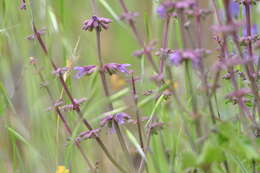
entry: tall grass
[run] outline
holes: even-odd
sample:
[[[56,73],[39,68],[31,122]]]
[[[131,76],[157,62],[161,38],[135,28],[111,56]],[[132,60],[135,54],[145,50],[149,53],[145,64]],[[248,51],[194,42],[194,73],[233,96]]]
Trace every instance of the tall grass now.
[[[208,1],[200,0],[131,1],[119,0],[92,0],[86,1],[44,0],[36,1],[24,0],[18,1],[0,0],[0,113],[0,167],[2,172],[11,173],[51,172],[64,173],[84,172],[175,173],[256,173],[260,171],[260,133],[259,118],[260,114],[259,75],[260,64],[259,57],[260,40],[257,25],[260,6],[257,0],[212,0]]]

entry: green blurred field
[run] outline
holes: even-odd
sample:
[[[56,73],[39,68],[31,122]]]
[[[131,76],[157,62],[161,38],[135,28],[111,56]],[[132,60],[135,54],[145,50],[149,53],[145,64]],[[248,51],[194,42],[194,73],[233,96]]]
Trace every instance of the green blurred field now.
[[[25,38],[32,33],[32,18],[36,22],[37,28],[47,27],[47,32],[43,37],[50,52],[49,56],[61,67],[65,66],[68,60],[73,61],[73,66],[97,64],[97,59],[95,34],[81,30],[82,22],[92,16],[91,0],[66,1],[62,0],[46,0],[32,1],[27,10],[19,10],[20,2],[12,0],[0,0],[0,170],[4,173],[54,173],[58,165],[64,165],[73,173],[80,173],[87,172],[87,166],[76,148],[69,141],[62,124],[53,111],[48,111],[48,107],[52,106],[47,94],[41,86],[37,73],[29,62],[29,57],[34,57],[38,59],[38,64],[44,74],[54,96],[58,99],[61,94],[61,87],[51,68],[49,61],[40,48],[37,41],[30,41]],[[107,17],[113,19],[109,30],[102,32],[102,53],[106,62],[130,63],[132,68],[141,79],[137,85],[140,102],[145,102],[140,108],[142,116],[150,116],[153,110],[162,122],[166,123],[167,127],[157,135],[152,137],[151,144],[151,152],[148,156],[148,162],[150,173],[182,173],[187,168],[201,165],[200,172],[208,163],[213,163],[211,173],[225,172],[222,163],[226,157],[230,166],[230,173],[251,173],[251,160],[256,159],[259,169],[259,140],[253,145],[249,139],[240,133],[240,124],[230,121],[218,124],[217,128],[221,131],[221,135],[208,134],[210,120],[209,116],[203,117],[203,130],[207,136],[206,141],[199,154],[192,151],[190,140],[196,138],[195,125],[193,120],[178,109],[173,100],[173,104],[166,99],[159,103],[152,99],[148,99],[142,94],[147,90],[156,90],[156,85],[150,81],[149,76],[154,73],[148,62],[143,58],[138,59],[131,54],[136,50],[140,49],[128,25],[119,19],[122,12],[117,0],[97,0],[99,16]],[[98,127],[100,119],[105,111],[105,102],[100,80],[97,74],[77,80],[73,78],[74,72],[66,80],[75,98],[87,97],[88,101],[81,106],[85,117],[92,123],[94,127]],[[136,22],[139,30],[146,41],[153,40],[158,40],[157,48],[160,48],[163,23],[154,12],[158,2],[155,0],[129,1],[127,3],[129,9],[139,11],[139,16]],[[123,109],[130,114],[134,114],[134,110],[129,108],[133,103],[130,93],[130,88],[127,83],[128,79],[121,75],[120,79],[125,81],[125,85],[119,88],[115,87],[118,81],[108,78],[111,91],[114,95],[113,103],[117,111]],[[90,140],[81,143],[86,153],[93,162],[98,162],[99,172],[112,173],[117,172],[94,141]],[[123,166],[126,162],[115,134],[111,134],[104,129],[100,135],[115,157]],[[190,108],[190,98],[185,93],[185,83],[182,68],[174,69],[178,93],[180,92],[182,101]],[[171,23],[169,47],[174,48],[181,47],[181,40],[177,20]],[[236,107],[221,101],[218,105],[219,112],[224,115],[223,120],[232,119],[238,111]],[[215,45],[210,34],[209,26],[214,23],[214,16],[206,20],[204,33],[206,38],[203,42],[204,46],[214,51]],[[75,136],[85,129],[73,112],[65,114]],[[223,100],[225,95],[231,90],[231,85],[224,82],[221,84],[225,85],[217,95],[219,100]],[[122,128],[123,132],[130,131],[137,137],[136,127],[128,125]],[[127,140],[133,157],[138,157],[138,152],[132,142]],[[199,98],[200,113],[208,116],[208,110],[202,105],[206,104]],[[216,59],[215,51],[206,61],[210,64]],[[258,24],[257,17],[257,6],[254,12],[254,19]],[[205,7],[211,6],[207,1],[201,0]],[[159,57],[153,56],[157,63],[159,62]],[[195,86],[200,85],[200,81],[195,81]],[[187,128],[191,133],[190,137],[186,132]],[[198,95],[202,95],[202,91],[198,91]],[[199,140],[195,145],[200,146]]]

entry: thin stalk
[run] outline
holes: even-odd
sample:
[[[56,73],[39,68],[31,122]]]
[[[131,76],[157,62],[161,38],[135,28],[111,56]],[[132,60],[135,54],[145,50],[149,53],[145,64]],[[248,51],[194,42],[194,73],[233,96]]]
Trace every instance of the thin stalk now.
[[[136,90],[134,75],[132,73],[132,81],[131,79],[132,87],[132,93],[136,109],[136,113],[137,125],[139,137],[139,139],[141,147],[143,150],[144,152],[144,144],[142,134],[141,122],[140,117],[138,106],[138,96]]]
[[[82,120],[84,124],[89,130],[93,130],[92,126],[90,124],[84,117],[80,109],[80,108],[75,102],[63,78],[62,74],[59,74],[59,79],[62,86],[70,100],[77,114]],[[122,172],[126,173],[126,172],[113,158],[106,147],[105,146],[101,139],[97,136],[95,139],[102,149],[108,158],[113,164],[116,168],[117,168]],[[48,51],[46,46],[37,30],[33,22],[33,29],[37,39],[43,51],[50,61],[53,68],[55,71],[57,68],[57,67],[53,60],[48,56]]]
[[[101,53],[101,48],[100,35],[100,31],[96,30],[96,34],[97,46],[98,57],[100,68],[100,73],[102,84],[105,94],[105,95],[109,102],[108,107],[109,105],[109,110],[112,111],[113,109],[113,105],[111,101],[110,100],[110,95],[106,78],[103,65],[104,65]],[[119,126],[117,122],[115,121],[113,121],[117,136],[123,151],[125,154],[131,166],[131,158],[129,153],[128,148],[125,141]]]
[[[193,84],[190,71],[190,66],[189,61],[186,60],[185,63],[185,79],[186,77],[188,91],[191,97],[191,100],[193,113],[195,116],[196,131],[198,136],[200,137],[202,135],[201,126],[200,117],[196,117],[199,116],[198,113],[197,104],[197,100],[193,90]]]
[[[162,48],[165,49],[167,48],[168,42],[169,26],[170,21],[170,17],[169,15],[166,19],[164,27],[163,37],[162,44]],[[160,73],[162,76],[164,69],[165,59],[166,57],[164,56],[167,56],[163,53],[160,60]]]
[[[172,92],[178,106],[182,112],[187,114],[188,115],[192,116],[193,114],[189,112],[181,102],[175,90],[175,88],[173,88],[173,83],[174,85],[173,79],[173,75],[169,65],[167,65],[166,68],[168,74],[168,78],[170,81],[170,91]],[[196,144],[192,137],[191,133],[189,131],[189,127],[188,129],[185,123],[184,125],[184,129],[187,136],[188,136],[189,142],[193,151],[196,152],[196,148],[197,148]],[[180,117],[183,119],[183,123],[185,121],[183,116]]]
[[[244,2],[244,6],[246,11],[246,26],[247,36],[250,37],[251,37],[251,16],[250,7],[249,0],[248,2]],[[250,39],[249,38],[248,47],[248,51],[251,59],[253,56],[253,52],[252,43]]]
[[[144,149],[144,154],[147,155],[147,151],[148,152],[151,139],[151,134],[152,136],[151,132],[151,128],[149,128],[146,134],[147,137],[146,146]],[[140,173],[142,173],[145,165],[145,161],[142,157],[142,160],[141,160],[139,168],[137,172]],[[148,173],[148,168],[146,169],[147,171]]]
[[[201,73],[202,77],[202,81],[204,86],[204,88],[206,91],[206,93],[205,98],[208,105],[211,118],[213,124],[216,124],[216,122],[213,107],[210,95],[208,80],[207,75],[205,71],[204,62],[202,58],[201,61],[199,63],[199,69]],[[201,17],[199,13],[199,7],[196,8],[196,14],[197,12],[195,23],[196,21],[197,35],[197,43],[199,50],[202,46],[202,42],[201,37],[202,39],[201,24]],[[199,5],[198,3],[197,5]]]

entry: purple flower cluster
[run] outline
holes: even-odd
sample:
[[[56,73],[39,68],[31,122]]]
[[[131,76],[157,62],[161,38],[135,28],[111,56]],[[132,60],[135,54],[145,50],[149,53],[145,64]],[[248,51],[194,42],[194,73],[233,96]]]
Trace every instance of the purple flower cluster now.
[[[130,64],[124,64],[112,63],[108,63],[110,64],[105,64],[103,68],[105,71],[106,72],[110,74],[110,75],[114,74],[119,71],[123,73],[129,74],[130,73],[128,69],[126,68],[130,66]]]
[[[108,115],[101,120],[100,125],[103,126],[108,126],[111,130],[112,133],[115,132],[114,122],[112,121],[116,121],[115,122],[119,124],[117,125],[122,125],[126,123],[127,121],[131,120],[131,116],[123,112],[119,113],[117,113],[112,115]]]
[[[113,21],[110,19],[101,17],[93,16],[92,17],[92,18],[85,21],[84,21],[82,29],[86,31],[93,31],[95,28],[95,30],[100,32],[103,29],[107,30],[109,26],[109,22],[110,23]]]
[[[105,117],[101,120],[100,125],[103,126],[108,125],[110,128],[112,124],[112,121],[116,121],[119,125],[125,124],[127,120],[131,119],[131,117],[127,114],[123,112],[119,113],[118,113],[111,115],[109,115]]]
[[[210,53],[208,50],[200,49],[197,49],[193,50],[176,50],[171,52],[168,56],[168,57],[170,61],[173,65],[180,65],[183,61],[187,60],[191,60],[194,65],[197,65],[199,62],[201,58]]]
[[[87,139],[96,138],[100,132],[100,130],[102,129],[98,128],[96,129],[85,131],[79,134],[79,135],[75,140],[75,141],[80,142]]]
[[[156,12],[161,18],[166,18],[168,16],[172,16],[174,9],[174,7],[175,3],[169,0],[168,0],[166,1],[165,1],[162,3],[157,7]]]
[[[259,31],[258,30],[258,25],[257,24],[253,24],[251,28],[251,35],[253,36],[257,35]],[[246,37],[247,36],[247,32],[246,28],[244,28],[242,34],[243,37]]]
[[[45,34],[47,29],[45,27],[37,31],[38,34],[41,35]],[[34,40],[36,38],[36,34],[32,34],[32,35],[27,36],[27,39],[30,40]]]
[[[95,65],[89,65],[87,66],[78,66],[74,67],[74,70],[78,72],[76,73],[75,78],[78,79],[86,75],[89,75],[93,73],[94,71],[95,73],[96,67]]]
[[[68,71],[69,71],[69,68],[67,67],[59,67],[61,68],[57,68],[54,72],[53,70],[53,74],[57,75],[58,76],[61,74],[63,74]]]
[[[232,1],[230,1],[229,8],[231,14],[233,18],[238,18],[240,14],[240,7],[239,3]]]

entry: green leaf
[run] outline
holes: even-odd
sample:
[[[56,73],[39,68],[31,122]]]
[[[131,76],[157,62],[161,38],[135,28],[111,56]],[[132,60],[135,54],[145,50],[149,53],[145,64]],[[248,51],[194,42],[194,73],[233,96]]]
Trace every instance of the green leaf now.
[[[163,100],[164,96],[163,93],[156,102],[154,107],[150,115],[150,117],[146,124],[146,126],[150,123],[157,109]]]
[[[181,155],[181,160],[182,166],[184,169],[194,167],[196,166],[197,160],[195,153],[191,151],[184,151],[186,152],[182,152]]]
[[[214,144],[210,141],[207,141],[204,145],[202,151],[202,152],[198,159],[198,164],[202,165],[206,164],[210,164],[214,162],[221,162],[225,160],[225,157],[222,150],[219,146]]]
[[[133,144],[136,148],[139,153],[143,158],[145,161],[146,159],[146,158],[145,154],[142,149],[134,135],[128,130],[126,128],[126,133],[129,139]]]
[[[29,146],[30,146],[30,143],[20,134],[14,129],[10,127],[7,127],[8,132],[12,135],[17,139],[18,139],[25,144]]]

